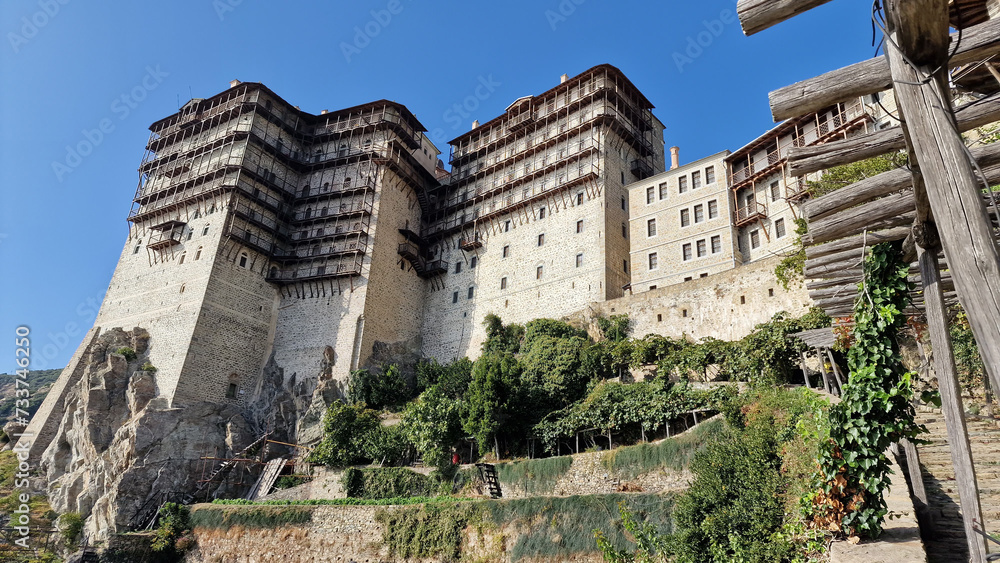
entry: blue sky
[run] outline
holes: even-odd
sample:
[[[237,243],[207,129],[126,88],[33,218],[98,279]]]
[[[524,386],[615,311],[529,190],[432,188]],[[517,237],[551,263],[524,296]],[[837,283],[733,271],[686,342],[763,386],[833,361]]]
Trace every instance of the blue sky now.
[[[682,163],[743,145],[772,126],[767,100],[768,91],[872,56],[869,6],[862,2],[832,2],[754,37],[744,37],[735,18],[735,0],[648,2],[593,0],[550,0],[491,2],[380,0],[352,2],[221,0],[86,2],[79,0],[5,0],[0,6],[0,80],[0,343],[0,372],[13,370],[15,328],[30,326],[35,369],[63,367],[92,323],[127,234],[126,220],[150,123],[169,115],[191,97],[207,97],[226,89],[231,79],[262,82],[290,102],[313,114],[383,98],[405,103],[432,133],[447,158],[447,141],[467,130],[472,120],[489,121],[519,96],[541,93],[557,84],[561,73],[573,75],[603,62],[618,66],[656,106],[655,114],[666,126],[666,146],[680,145]],[[456,104],[477,108],[471,113],[455,111]]]

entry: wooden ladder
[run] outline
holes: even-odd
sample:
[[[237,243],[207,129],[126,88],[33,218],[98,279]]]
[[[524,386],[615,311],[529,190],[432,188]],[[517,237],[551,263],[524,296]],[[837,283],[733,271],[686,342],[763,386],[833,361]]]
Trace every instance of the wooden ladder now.
[[[476,465],[479,471],[480,477],[487,486],[489,490],[492,499],[502,498],[502,490],[496,471],[495,465],[489,464],[481,463]]]
[[[257,482],[246,495],[246,500],[255,500],[269,493],[271,488],[273,487],[280,473],[285,466],[287,460],[283,457],[279,457],[268,462],[261,474]]]

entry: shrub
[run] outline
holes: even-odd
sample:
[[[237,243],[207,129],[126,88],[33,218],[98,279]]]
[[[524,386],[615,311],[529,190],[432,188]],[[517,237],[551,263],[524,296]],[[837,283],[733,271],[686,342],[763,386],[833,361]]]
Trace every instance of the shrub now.
[[[141,366],[140,370],[143,371],[151,373],[155,373],[157,370],[157,368],[147,361]]]
[[[81,514],[77,512],[70,512],[62,514],[59,518],[58,523],[60,533],[68,547],[74,546],[79,540],[83,530],[84,524],[84,520]]]
[[[342,478],[341,482],[348,497],[368,499],[380,499],[414,497],[428,497],[433,493],[436,487],[434,481],[429,477],[406,468],[371,468],[361,469],[351,468],[347,470]]]
[[[127,347],[120,347],[114,352],[125,357],[127,361],[131,362],[137,359],[137,354],[133,348]]]
[[[320,443],[309,456],[308,461],[331,466],[346,466],[361,463],[372,459],[365,455],[366,447],[374,441],[370,438],[381,434],[381,424],[376,412],[359,405],[347,405],[337,401],[329,406],[324,421],[324,435]]]
[[[177,542],[190,528],[190,507],[173,503],[167,503],[159,509],[159,523],[151,547],[155,552],[177,552]]]
[[[347,396],[350,403],[364,405],[370,408],[378,410],[386,408],[394,410],[406,402],[410,397],[409,388],[400,371],[396,365],[388,365],[380,372],[374,372],[364,369],[352,372],[349,379]]]

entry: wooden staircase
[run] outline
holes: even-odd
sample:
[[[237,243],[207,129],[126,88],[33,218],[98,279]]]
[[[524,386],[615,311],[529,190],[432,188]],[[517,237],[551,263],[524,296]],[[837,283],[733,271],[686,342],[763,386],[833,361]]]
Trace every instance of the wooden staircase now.
[[[476,464],[481,478],[486,485],[490,493],[491,498],[495,499],[502,498],[502,490],[496,471],[495,465],[482,463]]]
[[[244,498],[248,500],[256,500],[261,497],[266,496],[274,485],[287,462],[287,458],[280,457],[269,461],[255,484],[250,490]]]
[[[962,518],[959,509],[959,498],[943,415],[924,407],[917,410],[916,421],[928,427],[929,433],[920,437],[931,443],[917,446],[920,458],[921,472],[927,493],[932,529],[922,533],[930,563],[968,561],[968,550]],[[997,421],[974,418],[967,418],[967,425],[980,495],[980,500],[987,533],[995,537],[1000,535],[1000,428]],[[1000,553],[1000,546],[991,543],[989,549],[993,553]]]

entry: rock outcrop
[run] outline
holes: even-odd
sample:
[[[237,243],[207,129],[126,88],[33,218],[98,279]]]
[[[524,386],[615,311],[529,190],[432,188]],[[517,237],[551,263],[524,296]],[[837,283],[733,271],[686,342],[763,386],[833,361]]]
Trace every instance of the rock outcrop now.
[[[137,519],[167,500],[179,500],[199,489],[199,474],[212,469],[215,462],[201,460],[206,456],[222,458],[240,451],[253,441],[256,433],[239,406],[204,402],[178,408],[170,408],[165,399],[158,396],[155,370],[145,364],[150,335],[140,328],[127,331],[117,328],[106,331],[90,344],[83,358],[82,377],[69,388],[50,416],[57,417],[58,429],[42,454],[39,466],[53,507],[58,512],[78,512],[87,518],[85,532],[91,540],[101,540],[138,524]],[[202,492],[206,497],[214,492],[204,488]]]

